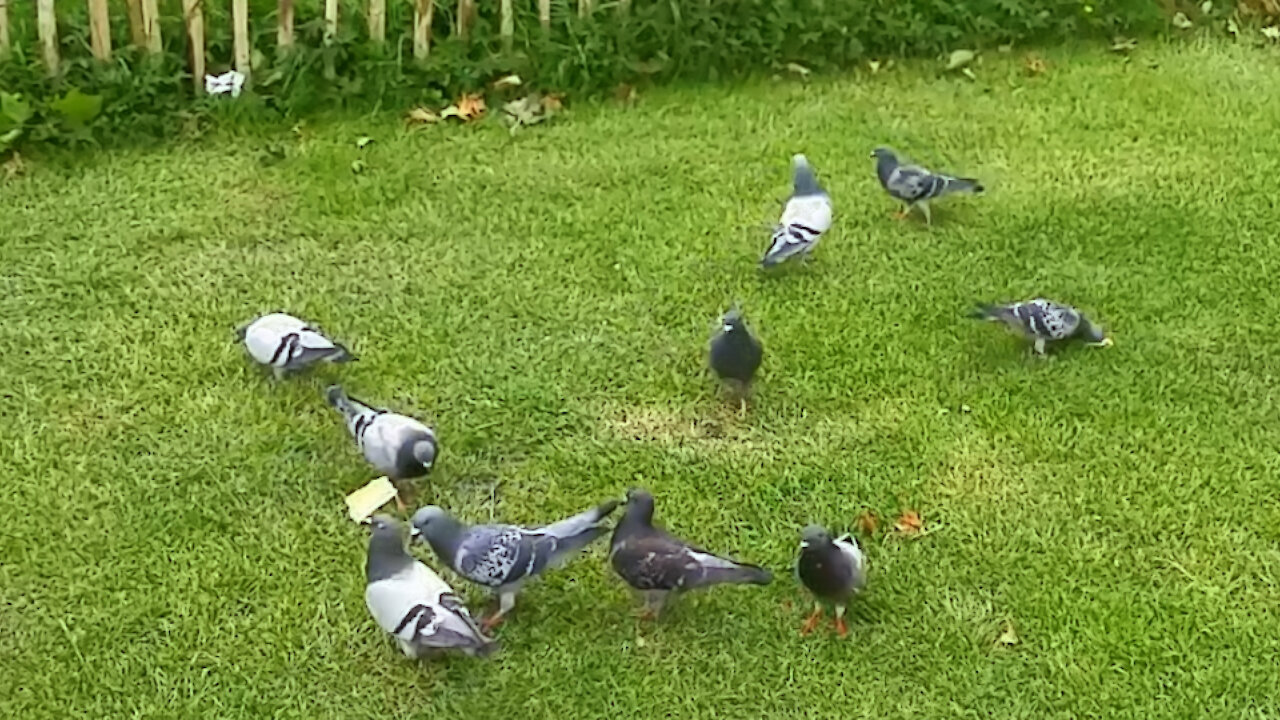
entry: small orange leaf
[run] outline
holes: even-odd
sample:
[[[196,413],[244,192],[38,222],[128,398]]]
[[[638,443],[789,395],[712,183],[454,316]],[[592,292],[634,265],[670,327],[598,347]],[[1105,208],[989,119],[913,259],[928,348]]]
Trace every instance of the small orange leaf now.
[[[419,107],[410,110],[407,115],[407,121],[411,123],[426,124],[435,124],[441,120],[441,115],[428,108],[423,107]]]
[[[464,121],[470,121],[482,117],[486,111],[486,105],[484,95],[477,93],[475,94],[464,94],[459,100],[456,105],[458,112],[458,116]]]
[[[903,512],[895,523],[894,529],[898,532],[904,534],[914,534],[920,532],[923,526],[922,520],[920,516],[916,511],[909,510]]]
[[[1024,60],[1024,64],[1029,74],[1034,75],[1039,75],[1047,72],[1047,64],[1044,59],[1034,54],[1028,54]]]
[[[863,511],[855,520],[855,524],[859,531],[866,535],[873,535],[879,528],[880,521],[877,515],[871,511]]]
[[[563,94],[546,94],[542,99],[542,107],[545,112],[552,114],[559,112],[563,109]]]

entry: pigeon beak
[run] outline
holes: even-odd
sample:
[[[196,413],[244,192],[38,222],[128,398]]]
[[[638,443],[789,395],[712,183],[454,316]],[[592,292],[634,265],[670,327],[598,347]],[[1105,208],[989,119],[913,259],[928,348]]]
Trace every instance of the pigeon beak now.
[[[417,538],[421,536],[421,531],[415,526],[411,526],[409,530],[409,537],[412,539]]]
[[[722,328],[724,332],[730,332],[733,330],[733,326],[728,324],[724,324]]]
[[[810,543],[807,541],[802,540],[800,543],[800,546],[802,549],[810,547]]]

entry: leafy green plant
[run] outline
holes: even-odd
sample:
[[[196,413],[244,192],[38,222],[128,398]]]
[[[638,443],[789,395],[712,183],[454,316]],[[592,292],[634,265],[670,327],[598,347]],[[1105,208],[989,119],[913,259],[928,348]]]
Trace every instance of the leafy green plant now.
[[[22,135],[33,114],[30,104],[25,101],[20,94],[13,94],[0,92],[0,153],[4,153],[12,147]]]

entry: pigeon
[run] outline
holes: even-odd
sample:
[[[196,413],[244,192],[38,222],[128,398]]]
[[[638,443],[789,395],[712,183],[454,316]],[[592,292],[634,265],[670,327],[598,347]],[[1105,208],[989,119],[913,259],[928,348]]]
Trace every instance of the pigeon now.
[[[918,165],[902,165],[891,149],[881,147],[874,150],[871,155],[877,162],[877,173],[880,183],[891,196],[904,203],[905,207],[899,217],[904,219],[913,207],[918,207],[924,216],[927,224],[931,224],[930,201],[952,193],[963,192],[978,194],[984,192],[984,187],[977,179],[956,177],[935,173]]]
[[[439,445],[433,430],[421,422],[407,416],[372,407],[347,395],[340,386],[331,386],[326,392],[327,402],[342,414],[348,431],[354,438],[365,459],[394,483],[397,490],[396,502],[402,513],[405,509],[398,481],[424,476],[430,471],[439,453]]]
[[[272,313],[260,317],[236,331],[239,338],[245,345],[251,357],[258,363],[271,367],[276,378],[281,379],[289,372],[299,371],[317,362],[345,363],[357,359],[345,347],[327,338],[316,329],[300,319],[284,313]]]
[[[825,232],[831,227],[833,209],[830,197],[818,182],[813,169],[804,154],[797,154],[792,157],[793,175],[793,190],[784,207],[780,222],[774,229],[770,245],[761,262],[762,267],[767,268],[775,266],[796,255],[809,256]]]
[[[509,525],[465,525],[435,505],[421,508],[413,515],[412,524],[417,536],[429,544],[439,558],[461,576],[493,590],[497,596],[499,605],[495,613],[484,621],[485,630],[495,627],[514,606],[517,594],[524,583],[545,570],[562,565],[608,530],[602,523],[620,502],[612,500],[571,517],[541,528],[525,528]]]
[[[1073,307],[1041,298],[1005,305],[981,305],[969,314],[970,318],[1001,322],[1033,343],[1034,354],[1044,355],[1047,342],[1079,338],[1091,346],[1108,347],[1113,342],[1101,329]]]
[[[656,619],[671,591],[682,592],[723,583],[768,585],[772,580],[772,574],[764,568],[734,562],[688,544],[653,525],[654,499],[646,490],[633,489],[628,491],[624,516],[615,527],[611,541],[610,560],[615,572],[644,596],[643,616]]]
[[[741,411],[745,413],[746,397],[749,385],[762,361],[763,347],[760,341],[754,337],[745,324],[741,312],[736,307],[729,310],[722,318],[722,326],[711,339],[709,349],[709,365],[719,378],[736,390],[741,402]]]
[[[376,623],[393,636],[403,653],[412,659],[447,650],[459,650],[471,656],[487,656],[498,649],[497,643],[483,634],[460,599],[443,580],[426,565],[411,556],[405,549],[402,524],[387,515],[376,515],[371,520],[372,531],[367,558],[365,602]]]
[[[807,634],[815,628],[824,613],[823,603],[832,603],[835,608],[835,627],[841,638],[847,634],[847,628],[843,619],[848,601],[866,588],[866,560],[855,539],[847,534],[833,540],[825,529],[814,524],[802,529],[799,556],[796,568],[797,575],[803,584],[815,597],[815,608],[802,627],[801,634]]]

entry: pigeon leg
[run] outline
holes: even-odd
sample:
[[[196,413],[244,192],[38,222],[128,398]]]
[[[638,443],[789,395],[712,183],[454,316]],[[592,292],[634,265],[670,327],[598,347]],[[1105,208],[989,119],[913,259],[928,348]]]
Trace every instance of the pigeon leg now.
[[[814,609],[811,615],[807,618],[800,631],[801,635],[807,635],[814,630],[824,614],[823,608],[820,603],[815,603]]]
[[[1045,354],[1046,346],[1046,340],[1043,338],[1038,338],[1034,340],[1033,350],[1036,355],[1042,356]]]
[[[837,605],[835,609],[835,627],[838,635],[843,638],[843,637],[847,636],[848,630],[844,620],[845,606],[843,605]]]
[[[401,516],[408,516],[408,508],[403,498],[404,490],[398,482],[393,481],[393,486],[396,492],[394,498],[397,509]]]
[[[515,592],[502,592],[501,590],[498,594],[499,598],[499,607],[492,615],[483,620],[481,627],[486,634],[490,632],[503,621],[505,615],[514,608],[515,602]]]
[[[926,225],[931,225],[931,211],[929,205],[927,201],[921,201],[918,205],[926,220]]]
[[[910,205],[905,205],[894,213],[892,217],[896,220],[900,221],[904,220],[909,216],[911,207]]]
[[[286,370],[282,367],[273,367],[272,371],[274,378],[277,382],[284,381],[286,374]]]
[[[644,598],[644,603],[641,615],[641,620],[648,620],[657,621],[665,602],[666,592],[661,590],[649,590],[643,592]]]

